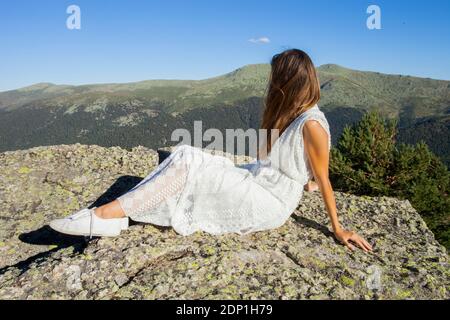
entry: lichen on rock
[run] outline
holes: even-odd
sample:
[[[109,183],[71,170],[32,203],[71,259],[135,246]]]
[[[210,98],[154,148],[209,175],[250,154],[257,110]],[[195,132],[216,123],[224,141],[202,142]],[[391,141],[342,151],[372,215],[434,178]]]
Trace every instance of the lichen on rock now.
[[[408,202],[386,197],[362,197],[336,192],[337,206],[343,226],[357,231],[374,245],[374,254],[367,254],[359,250],[352,252],[337,243],[329,230],[326,212],[319,193],[306,193],[298,207],[289,220],[280,228],[241,236],[234,234],[214,236],[199,231],[187,237],[176,234],[172,229],[140,224],[134,224],[119,237],[88,240],[58,234],[47,227],[48,220],[64,216],[85,206],[98,205],[110,201],[136,184],[158,164],[158,153],[140,146],[129,151],[116,147],[107,148],[75,144],[0,153],[0,299],[222,299],[449,299],[449,273],[447,252],[435,239],[419,215]],[[236,157],[237,162],[247,162],[248,158]]]

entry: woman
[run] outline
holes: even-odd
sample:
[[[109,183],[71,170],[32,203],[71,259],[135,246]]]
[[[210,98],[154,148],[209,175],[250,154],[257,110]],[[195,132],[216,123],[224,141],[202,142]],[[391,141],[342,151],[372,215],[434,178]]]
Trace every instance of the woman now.
[[[320,98],[320,86],[313,63],[307,54],[301,50],[293,49],[275,55],[271,62],[271,74],[265,104],[262,126],[268,133],[257,160],[249,165],[236,166],[227,158],[209,154],[189,146],[180,146],[147,177],[130,191],[111,202],[98,208],[84,209],[66,218],[52,221],[49,225],[57,231],[71,235],[115,236],[128,227],[128,218],[137,221],[172,227],[180,234],[187,235],[199,230],[215,234],[233,232],[242,234],[275,228],[283,225],[298,205],[304,189],[315,189],[310,181],[313,177],[321,191],[336,238],[353,251],[355,245],[366,251],[372,251],[371,245],[357,234],[343,229],[339,224],[333,192],[328,176],[329,151],[331,144],[328,122],[317,105]]]

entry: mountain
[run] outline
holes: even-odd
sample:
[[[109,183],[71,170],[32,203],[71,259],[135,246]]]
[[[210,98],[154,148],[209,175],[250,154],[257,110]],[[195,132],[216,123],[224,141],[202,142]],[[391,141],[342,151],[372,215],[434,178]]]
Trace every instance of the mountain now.
[[[211,127],[223,130],[227,128],[259,128],[262,109],[262,100],[269,76],[270,66],[265,63],[245,66],[225,75],[203,80],[151,80],[132,83],[71,86],[42,83],[20,89],[0,93],[0,151],[29,148],[34,146],[73,143],[99,144],[105,146],[121,146],[126,148],[141,145],[153,148],[171,144],[170,135],[175,128],[192,128],[193,120],[202,120],[204,129]],[[450,91],[450,82],[399,75],[391,75],[353,70],[329,63],[318,68],[322,92],[321,106],[329,119],[334,142],[345,126],[359,120],[364,112],[377,110],[387,117],[399,119],[400,134],[399,140],[414,143],[422,139],[439,155],[450,164]]]
[[[16,90],[0,93],[0,109],[12,110],[22,107],[35,106],[51,108],[66,107],[71,112],[82,110],[98,110],[110,105],[120,106],[124,104],[129,104],[136,107],[143,106],[147,107],[156,106],[159,110],[162,106],[166,112],[181,113],[196,108],[207,107],[218,104],[232,104],[237,101],[251,97],[263,95],[267,81],[268,74],[270,69],[268,65],[250,65],[222,76],[204,80],[152,80],[122,84],[102,84],[77,86],[57,85],[46,83],[42,83]]]
[[[200,232],[186,237],[178,235],[170,228],[160,228],[152,225],[134,224],[118,238],[103,238],[86,241],[84,237],[64,236],[53,231],[46,225],[50,219],[64,216],[85,206],[103,204],[125,192],[136,184],[158,164],[158,153],[141,146],[128,151],[118,147],[109,148],[76,144],[34,148],[27,150],[0,153],[0,220],[0,299],[313,299],[449,299],[448,257],[445,248],[437,243],[432,233],[409,202],[386,197],[363,197],[337,192],[336,199],[343,225],[357,231],[374,246],[374,254],[367,254],[359,250],[352,252],[335,241],[329,229],[329,222],[319,193],[305,193],[300,205],[284,225],[276,229],[241,236],[234,234],[215,236]],[[227,156],[238,163],[247,162],[248,158]]]

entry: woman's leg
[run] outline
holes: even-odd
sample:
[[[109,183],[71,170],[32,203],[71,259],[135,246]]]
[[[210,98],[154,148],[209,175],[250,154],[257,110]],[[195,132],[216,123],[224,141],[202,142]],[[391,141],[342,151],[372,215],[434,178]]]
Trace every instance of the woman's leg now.
[[[161,166],[158,171],[154,171],[146,178],[128,192],[115,200],[99,207],[95,209],[94,213],[98,217],[104,219],[130,217],[132,218],[135,214],[150,210],[157,207],[169,198],[179,195],[183,189],[186,182],[188,170],[186,163],[182,160],[178,159],[178,161],[172,161],[165,166]]]
[[[154,171],[138,184],[125,194],[113,201],[99,207],[95,209],[95,215],[100,218],[107,219],[115,218],[132,217],[136,214],[157,207],[167,199],[179,195],[186,183],[188,172],[188,162],[194,159],[189,147],[180,147],[160,164]]]
[[[49,226],[53,229],[59,232],[72,235],[91,236],[117,236],[128,227],[128,217],[134,220],[153,223],[166,226],[170,226],[170,211],[176,204],[181,194],[187,179],[188,169],[187,159],[183,156],[184,152],[188,148],[183,148],[161,163],[157,168],[138,184],[129,191],[119,197],[115,200],[92,210],[85,208],[65,218],[55,219],[50,222]]]
[[[125,213],[122,208],[118,200],[113,200],[115,201],[110,202],[95,209],[94,213],[95,213],[97,217],[104,219],[117,218],[121,218],[125,217]]]

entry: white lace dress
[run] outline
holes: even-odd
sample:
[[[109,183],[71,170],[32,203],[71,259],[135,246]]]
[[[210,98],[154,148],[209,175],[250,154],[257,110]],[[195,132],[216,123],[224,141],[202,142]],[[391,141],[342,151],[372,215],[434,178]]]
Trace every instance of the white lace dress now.
[[[312,176],[303,145],[302,126],[308,120],[317,120],[328,133],[330,147],[331,143],[328,123],[324,115],[316,105],[296,118],[275,142],[267,158],[245,165],[237,166],[228,158],[207,153],[197,148],[185,145],[179,147],[139,184],[118,199],[126,215],[133,220],[164,226],[172,226],[179,234],[188,235],[199,230],[214,234],[228,233],[232,232],[242,234],[279,227],[285,222],[298,205],[302,195],[304,186]]]

